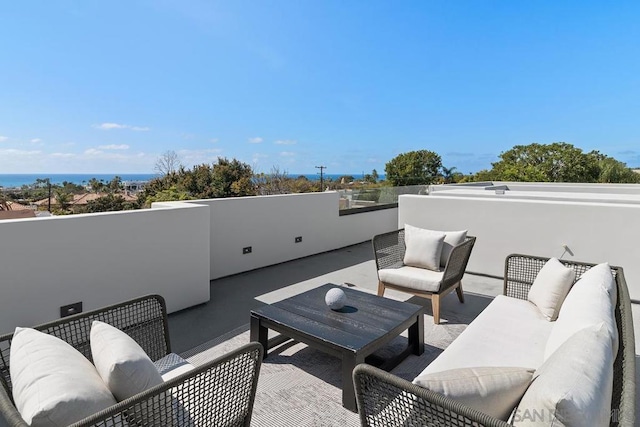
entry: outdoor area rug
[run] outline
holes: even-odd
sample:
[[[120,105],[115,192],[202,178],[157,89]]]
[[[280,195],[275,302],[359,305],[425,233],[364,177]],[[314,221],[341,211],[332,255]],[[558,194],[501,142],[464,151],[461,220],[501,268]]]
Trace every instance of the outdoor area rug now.
[[[270,350],[268,358],[262,363],[251,426],[269,427],[280,426],[292,426],[296,427],[309,426],[359,426],[359,416],[342,407],[341,400],[341,360],[298,342],[290,341]],[[411,381],[458,336],[472,319],[456,318],[454,314],[447,313],[447,322],[434,326],[432,317],[425,314],[425,350],[422,356],[410,355],[390,372]],[[191,364],[198,365],[220,356],[249,342],[249,324],[217,338],[182,354]],[[376,354],[383,358],[387,354],[393,354],[407,346],[406,332]]]

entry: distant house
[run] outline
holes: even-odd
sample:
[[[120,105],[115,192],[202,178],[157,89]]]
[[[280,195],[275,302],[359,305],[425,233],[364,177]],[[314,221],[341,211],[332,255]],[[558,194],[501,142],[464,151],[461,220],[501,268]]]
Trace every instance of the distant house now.
[[[83,193],[81,194],[74,194],[73,199],[69,201],[68,206],[71,211],[76,206],[83,206],[88,204],[89,202],[108,195],[108,193]],[[127,202],[133,202],[137,201],[137,197],[124,193],[119,193],[115,195],[120,196],[124,198]],[[48,198],[39,200],[34,203],[40,207],[44,207],[48,206],[49,200]],[[58,204],[56,197],[52,194],[51,201],[51,206],[54,206]]]
[[[28,206],[23,205],[12,201],[7,201],[6,204],[9,208],[9,210],[0,210],[0,220],[8,219],[12,219],[29,218],[36,217],[35,211]]]

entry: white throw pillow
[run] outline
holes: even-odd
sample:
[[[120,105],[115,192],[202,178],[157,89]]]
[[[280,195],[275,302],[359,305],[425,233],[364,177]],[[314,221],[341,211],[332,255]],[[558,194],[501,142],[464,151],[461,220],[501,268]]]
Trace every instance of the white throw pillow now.
[[[98,374],[91,362],[72,346],[56,337],[28,328],[16,328],[10,351],[10,371],[13,387],[13,395],[16,407],[27,424],[34,426],[67,426],[116,404],[116,401]]]
[[[603,323],[609,334],[612,344],[613,357],[618,352],[618,333],[615,318],[615,306],[611,299],[611,293],[607,290],[609,285],[608,281],[612,280],[610,270],[607,278],[606,270],[599,268],[591,274],[587,274],[597,267],[593,267],[578,280],[568,294],[561,308],[557,319],[545,346],[544,359],[548,359],[562,344],[578,331],[587,327]]]
[[[446,231],[441,254],[440,264],[441,268],[445,268],[449,256],[454,247],[464,242],[466,238],[467,234],[467,230],[460,231]]]
[[[530,384],[534,370],[520,367],[477,367],[473,368],[462,368],[420,375],[414,379],[412,383],[444,395],[477,410],[492,416],[506,421],[511,413],[518,403]]]
[[[404,259],[404,264],[415,267],[439,271],[441,256],[445,234],[441,232],[418,228],[407,224],[405,227],[405,241],[406,249]]]
[[[551,258],[544,265],[537,275],[528,293],[528,300],[537,306],[546,319],[550,321],[556,321],[560,308],[575,279],[575,270],[565,267],[557,258]]]
[[[163,383],[162,377],[151,360],[140,346],[127,334],[112,326],[99,321],[94,321],[91,328],[90,337],[91,350],[95,366],[99,374],[118,401],[124,400],[152,387]]]
[[[582,330],[571,337],[535,372],[533,382],[524,395],[513,416],[513,424],[517,426],[543,425],[554,426],[608,426],[610,422],[613,381],[613,359],[607,328],[600,324]]]

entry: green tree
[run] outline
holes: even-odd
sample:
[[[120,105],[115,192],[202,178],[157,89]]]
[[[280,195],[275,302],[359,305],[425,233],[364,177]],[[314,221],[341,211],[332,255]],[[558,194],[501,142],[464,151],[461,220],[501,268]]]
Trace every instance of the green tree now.
[[[593,151],[588,154],[595,156],[598,160],[599,171],[598,182],[603,183],[640,183],[640,175],[636,173],[625,164],[611,157],[602,154],[596,151]]]
[[[598,159],[593,155],[588,154],[570,144],[562,142],[557,142],[550,144],[542,144],[534,143],[527,145],[518,145],[500,154],[500,160],[493,164],[492,176],[494,180],[540,182],[597,182],[599,173]]]
[[[153,196],[149,196],[146,200],[146,204],[149,205],[154,202],[172,201],[187,200],[192,199],[187,191],[181,190],[174,186],[173,186],[168,189],[156,192]]]
[[[450,183],[455,182],[454,179],[456,175],[456,172],[457,168],[455,167],[447,168],[443,166],[442,167],[442,174],[443,182],[446,184]]]
[[[420,150],[400,154],[394,158],[385,165],[385,171],[387,176],[387,180],[394,186],[423,185],[433,183],[438,176],[442,165],[441,157],[434,152],[427,150]]]
[[[72,195],[60,188],[56,188],[54,193],[57,206],[60,211],[65,212],[68,210],[72,200],[73,200]]]
[[[122,191],[123,187],[122,179],[121,177],[116,175],[112,180],[108,182],[107,187],[108,187],[110,191],[117,193]]]
[[[97,194],[98,193],[104,188],[104,182],[100,181],[94,177],[89,180],[89,185],[92,191]]]
[[[88,213],[118,211],[136,209],[139,207],[136,203],[128,202],[120,195],[115,195],[111,193],[93,200],[89,201],[84,211]]]
[[[255,188],[252,181],[253,173],[251,166],[236,159],[230,160],[225,158],[219,157],[217,163],[213,165],[213,181],[215,197],[232,197],[256,195]]]

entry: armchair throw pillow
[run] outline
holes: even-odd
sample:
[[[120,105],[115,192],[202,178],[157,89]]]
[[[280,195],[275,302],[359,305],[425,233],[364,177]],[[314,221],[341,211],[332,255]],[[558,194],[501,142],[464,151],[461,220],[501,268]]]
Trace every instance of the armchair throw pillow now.
[[[405,227],[405,241],[406,249],[404,259],[404,264],[412,267],[425,268],[430,270],[439,271],[445,233],[441,232],[418,228],[407,224]]]
[[[560,308],[575,279],[575,271],[571,268],[566,267],[556,258],[551,258],[544,265],[537,275],[528,293],[528,300],[536,306],[547,320],[554,321],[557,319]]]
[[[95,365],[100,376],[116,398],[121,401],[162,383],[163,379],[155,366],[143,349],[130,336],[109,324],[98,321],[94,321],[91,328],[90,337],[91,350]]]
[[[32,426],[67,426],[116,404],[114,397],[102,380],[92,363],[72,346],[57,337],[28,328],[16,328],[10,351],[10,373],[12,381],[14,401],[19,412],[26,423]]]
[[[476,367],[472,368],[461,368],[420,375],[413,380],[414,384],[444,395],[489,415],[506,421],[511,413],[518,403],[530,384],[534,371],[533,369],[514,367]]]
[[[441,256],[440,265],[442,269],[447,265],[448,258],[454,247],[464,242],[466,238],[467,234],[467,230],[463,230],[461,231],[445,231],[445,236],[442,249]]]

